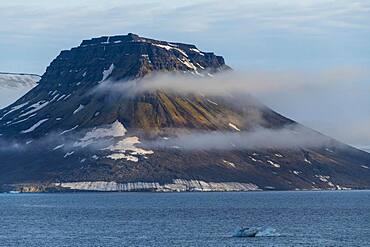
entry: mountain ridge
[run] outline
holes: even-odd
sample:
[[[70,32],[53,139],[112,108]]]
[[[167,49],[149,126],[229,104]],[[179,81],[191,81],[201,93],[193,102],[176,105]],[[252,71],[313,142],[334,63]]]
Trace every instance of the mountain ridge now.
[[[39,77],[41,78],[41,75],[35,73],[31,73],[15,72],[10,72],[0,71],[0,75],[27,75]]]

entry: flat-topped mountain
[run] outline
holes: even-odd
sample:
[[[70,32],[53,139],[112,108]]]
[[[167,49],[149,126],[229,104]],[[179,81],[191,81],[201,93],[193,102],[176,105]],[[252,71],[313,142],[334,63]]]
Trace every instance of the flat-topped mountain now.
[[[4,189],[11,188],[25,191],[60,190],[100,190],[123,191],[142,190],[165,191],[237,191],[275,189],[289,190],[298,189],[370,188],[370,154],[340,143],[306,128],[253,100],[245,100],[243,104],[237,104],[224,97],[195,93],[170,92],[160,88],[154,90],[132,93],[122,90],[121,85],[127,85],[133,81],[139,85],[141,80],[154,73],[174,73],[197,77],[211,77],[230,69],[225,63],[223,58],[212,53],[202,51],[193,45],[149,39],[133,34],[95,38],[83,41],[80,46],[60,53],[51,63],[37,85],[13,104],[0,111],[0,137],[2,142],[10,144],[0,150],[0,183]],[[249,138],[248,134],[260,128],[273,131],[287,129],[292,132],[303,129],[305,133],[324,141],[321,145],[299,146],[273,145],[264,147],[256,146],[244,146],[243,138]],[[178,141],[184,133],[194,135],[194,143],[199,142],[197,136],[220,134],[232,135],[234,139],[239,137],[240,142],[231,143],[231,148],[190,148]],[[102,87],[112,86],[111,90],[98,90]]]

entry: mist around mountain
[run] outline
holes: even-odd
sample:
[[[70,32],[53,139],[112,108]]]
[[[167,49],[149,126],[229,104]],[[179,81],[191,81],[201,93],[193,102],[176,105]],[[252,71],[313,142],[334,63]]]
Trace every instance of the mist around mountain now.
[[[61,52],[49,65],[37,85],[14,103],[0,111],[0,184],[4,190],[39,191],[87,190],[110,191],[229,191],[274,190],[356,189],[370,188],[370,154],[348,146],[281,115],[257,100],[249,93],[248,89],[259,90],[259,83],[249,83],[265,79],[257,76],[252,78],[240,77],[225,63],[224,58],[213,53],[201,51],[195,45],[155,40],[129,34],[117,36],[96,38],[85,40],[77,47]]]

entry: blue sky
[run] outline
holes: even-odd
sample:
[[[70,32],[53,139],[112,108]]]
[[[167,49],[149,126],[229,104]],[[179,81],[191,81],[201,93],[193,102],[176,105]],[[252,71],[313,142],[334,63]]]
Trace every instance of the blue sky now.
[[[338,70],[350,68],[363,71],[370,71],[370,2],[357,0],[287,0],[273,1],[269,0],[189,1],[118,1],[76,0],[52,1],[41,0],[25,1],[13,0],[0,2],[0,71],[25,72],[42,74],[49,63],[60,51],[78,45],[83,39],[105,35],[124,34],[131,32],[144,36],[158,39],[196,44],[201,50],[212,51],[223,56],[228,64],[237,70],[306,71],[313,73],[324,70]],[[338,86],[325,87],[327,91],[310,91],[310,94],[285,94],[264,96],[263,100],[275,109],[309,126],[357,146],[370,146],[370,91],[368,78],[362,77],[353,81],[348,81],[346,87]]]

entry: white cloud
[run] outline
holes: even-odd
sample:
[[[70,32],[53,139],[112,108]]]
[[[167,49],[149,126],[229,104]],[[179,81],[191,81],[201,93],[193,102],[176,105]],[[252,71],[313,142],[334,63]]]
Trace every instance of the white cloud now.
[[[302,92],[307,93],[312,93],[326,91],[330,90],[334,88],[345,90],[351,89],[356,91],[361,89],[359,85],[353,86],[353,81],[365,80],[370,78],[370,71],[359,68],[340,68],[336,69],[309,72],[301,71],[268,71],[268,70],[237,72],[239,71],[227,71],[215,74],[211,77],[206,75],[198,76],[188,73],[187,74],[166,72],[152,73],[143,78],[132,81],[107,81],[98,85],[94,90],[101,92],[108,91],[112,93],[139,93],[147,91],[164,90],[170,92],[186,94],[189,93],[200,93],[208,95],[223,96],[233,94],[248,94],[264,96],[264,94],[272,95],[277,94],[288,95]]]
[[[140,93],[144,91],[163,90],[176,93],[202,93],[209,96],[224,96],[235,95],[231,100],[237,102],[247,94],[252,95],[278,112],[303,124],[347,143],[357,146],[364,146],[370,143],[370,133],[367,129],[369,125],[370,86],[366,82],[370,81],[370,71],[363,68],[335,68],[337,69],[307,72],[301,71],[271,71],[227,72],[219,74],[214,77],[200,77],[195,79],[193,75],[173,74],[161,73],[152,75],[137,81],[108,82],[101,84],[96,88],[97,92],[105,92],[131,95],[135,93]]]
[[[171,4],[164,0],[152,1],[71,1],[50,2],[51,1],[16,1],[2,2],[0,6],[2,23],[12,23],[12,25],[0,25],[0,31],[9,33],[20,32],[26,33],[39,32],[57,32],[68,29],[69,33],[80,33],[89,34],[97,30],[108,32],[138,27],[143,27],[149,29],[155,27],[163,31],[202,32],[217,29],[218,25],[222,26],[240,23],[239,27],[246,27],[240,32],[246,32],[269,29],[300,31],[317,31],[322,32],[329,28],[364,28],[369,30],[368,21],[369,23],[370,4],[363,1],[353,0],[349,1],[341,0],[281,1],[277,2],[271,0],[260,1],[244,0],[224,2],[220,0],[214,1],[201,1],[171,2]]]
[[[0,63],[0,70],[20,72],[42,73],[51,60],[63,49],[68,49],[79,44],[82,39],[105,35],[122,34],[133,32],[143,36],[166,40],[194,43],[201,49],[210,50],[225,56],[227,63],[233,67],[253,69],[274,69],[303,70],[315,68],[327,68],[339,66],[366,66],[370,68],[369,50],[370,28],[370,2],[361,0],[232,0],[228,1],[220,0],[174,1],[161,0],[129,1],[66,0],[62,1],[36,0],[32,1],[13,0],[0,2],[0,52],[2,56]],[[338,92],[334,94],[327,90],[317,96],[307,94],[263,96],[263,101],[288,116],[335,136],[342,136],[341,133],[348,132],[348,126],[356,126],[348,121],[361,122],[366,121],[361,116],[368,113],[369,99],[368,94],[347,94],[344,100]],[[358,138],[343,137],[353,144],[359,143]],[[344,123],[337,132],[333,126],[339,123]],[[340,103],[350,101],[351,108]],[[338,102],[338,107],[332,102]],[[346,116],[342,118],[335,115]]]
[[[164,139],[153,141],[147,141],[142,144],[146,147],[155,148],[179,148],[189,150],[223,150],[268,149],[276,148],[283,149],[316,148],[330,145],[332,140],[313,131],[296,125],[293,125],[278,129],[271,129],[259,128],[252,131],[246,132],[192,132],[184,134],[180,134],[176,137],[171,137],[168,139]]]

